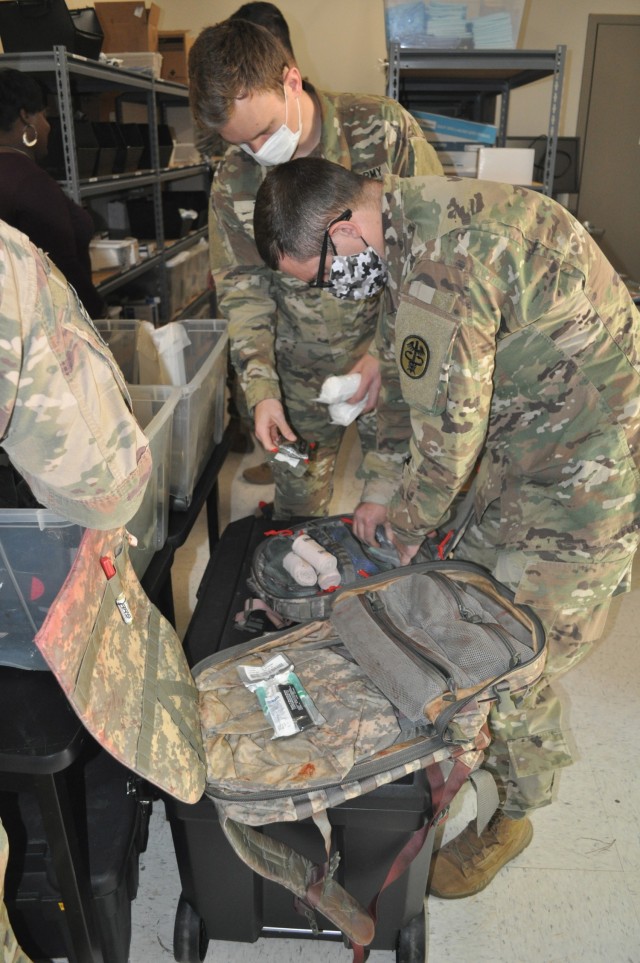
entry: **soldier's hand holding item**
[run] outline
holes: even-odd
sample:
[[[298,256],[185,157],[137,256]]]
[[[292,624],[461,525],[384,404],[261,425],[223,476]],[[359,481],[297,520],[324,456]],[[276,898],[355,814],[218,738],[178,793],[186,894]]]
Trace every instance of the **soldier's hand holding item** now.
[[[555,770],[573,761],[561,727],[560,705],[548,682],[577,663],[602,635],[611,598],[627,590],[640,527],[640,316],[623,282],[583,226],[555,200],[521,187],[454,177],[386,177],[374,182],[321,159],[305,158],[269,171],[255,201],[255,242],[266,264],[306,283],[324,276],[328,293],[350,294],[342,279],[344,266],[365,253],[373,271],[383,265],[387,281],[377,343],[383,381],[378,409],[378,450],[408,416],[411,435],[408,457],[396,463],[395,482],[379,488],[375,499],[404,562],[409,561],[428,532],[446,531],[462,490],[474,475],[474,513],[454,556],[485,566],[538,614],[549,636],[549,654],[544,678],[511,710],[495,705],[489,717],[492,739],[484,762],[499,784],[500,810],[479,838],[471,826],[437,853],[430,892],[445,899],[469,895],[485,887],[501,867],[527,846],[533,834],[527,812],[550,802]],[[385,466],[369,453],[370,490]],[[357,508],[365,529],[373,509],[368,505]]]

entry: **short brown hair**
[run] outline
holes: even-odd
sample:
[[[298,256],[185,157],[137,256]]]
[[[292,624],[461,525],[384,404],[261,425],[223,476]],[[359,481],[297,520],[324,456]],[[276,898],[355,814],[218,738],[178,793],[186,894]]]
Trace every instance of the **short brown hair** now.
[[[292,56],[276,36],[263,27],[241,19],[230,19],[202,30],[192,47],[189,56],[190,103],[195,122],[202,132],[220,130],[230,118],[235,100],[256,92],[277,91],[284,97],[283,76],[286,69],[296,64]]]
[[[300,262],[320,255],[324,235],[329,223],[347,208],[357,205],[365,189],[366,180],[363,176],[325,159],[305,157],[270,168],[257,193],[254,211],[254,233],[256,246],[264,262],[273,270],[277,270],[284,255]]]

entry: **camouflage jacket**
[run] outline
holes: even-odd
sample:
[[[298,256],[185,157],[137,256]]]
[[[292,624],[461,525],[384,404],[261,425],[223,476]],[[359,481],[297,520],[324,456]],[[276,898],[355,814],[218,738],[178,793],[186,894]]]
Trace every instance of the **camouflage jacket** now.
[[[360,303],[342,302],[325,292],[310,290],[307,285],[265,268],[253,241],[253,213],[255,196],[267,171],[238,147],[230,147],[216,172],[212,187],[209,227],[212,270],[216,286],[220,314],[228,319],[231,356],[251,411],[262,399],[287,397],[287,379],[313,376],[318,387],[328,375],[345,373],[364,354],[374,334],[380,306],[379,299]],[[310,92],[317,97],[322,115],[321,140],[315,153],[360,173],[378,177],[388,172],[404,176],[443,173],[439,161],[415,120],[397,102],[379,96]]]
[[[378,416],[381,433],[392,431],[400,392],[412,411],[411,457],[389,506],[389,518],[400,539],[413,543],[446,520],[453,499],[477,465],[476,518],[493,501],[500,505],[500,545],[565,559],[623,552],[637,537],[640,519],[640,317],[622,281],[580,223],[552,199],[517,187],[462,178],[385,179],[382,214],[390,279],[386,294],[388,310],[379,333],[383,357],[383,396]]]
[[[134,419],[122,374],[69,285],[53,264],[20,233],[0,220],[0,442],[40,502],[70,520],[91,528],[108,529],[122,525],[134,515],[141,501],[151,468],[151,456],[147,441]]]

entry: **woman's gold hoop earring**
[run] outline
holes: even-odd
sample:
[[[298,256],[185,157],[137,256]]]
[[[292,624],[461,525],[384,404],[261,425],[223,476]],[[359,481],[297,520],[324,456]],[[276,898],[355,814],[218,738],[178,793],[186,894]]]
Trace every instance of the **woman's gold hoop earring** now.
[[[33,124],[26,124],[23,132],[22,139],[24,145],[30,148],[34,147],[37,143],[38,139],[38,134],[36,129]],[[28,132],[29,127],[33,133],[30,138]]]

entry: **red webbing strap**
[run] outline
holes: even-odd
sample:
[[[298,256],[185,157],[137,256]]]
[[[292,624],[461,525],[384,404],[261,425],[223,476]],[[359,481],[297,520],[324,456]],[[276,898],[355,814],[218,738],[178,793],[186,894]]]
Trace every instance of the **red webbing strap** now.
[[[368,910],[375,923],[377,919],[377,906],[380,895],[387,887],[403,874],[415,858],[419,855],[431,831],[440,820],[446,809],[468,777],[472,769],[463,760],[461,756],[454,760],[453,767],[445,782],[442,777],[442,771],[438,763],[425,769],[430,784],[433,811],[428,823],[414,833],[394,860],[380,889],[369,905]]]

